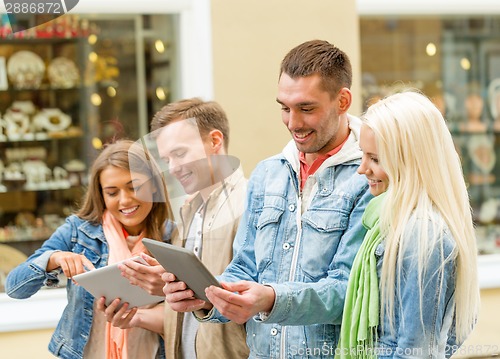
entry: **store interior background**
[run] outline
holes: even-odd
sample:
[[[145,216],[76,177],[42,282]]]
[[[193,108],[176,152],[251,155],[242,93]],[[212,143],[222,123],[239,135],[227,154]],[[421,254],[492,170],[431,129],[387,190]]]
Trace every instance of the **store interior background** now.
[[[301,42],[316,38],[329,40],[350,55],[354,71],[353,95],[354,101],[351,112],[357,115],[361,114],[371,96],[370,85],[373,78],[365,75],[372,72],[379,81],[422,87],[429,90],[442,89],[443,84],[436,81],[443,78],[440,62],[421,51],[421,46],[433,42],[439,45],[442,23],[440,18],[427,15],[424,21],[412,21],[406,16],[398,22],[394,17],[388,20],[361,13],[354,2],[335,2],[328,0],[316,0],[314,6],[304,6],[303,0],[285,0],[245,2],[241,1],[208,0],[210,33],[204,33],[210,47],[210,59],[191,57],[192,67],[204,69],[207,65],[211,70],[210,79],[206,81],[207,74],[194,74],[211,85],[201,90],[180,83],[185,70],[173,57],[171,65],[177,75],[167,74],[161,68],[151,74],[153,81],[160,81],[154,86],[169,89],[169,99],[174,100],[180,97],[200,96],[207,99],[213,99],[221,103],[228,115],[231,125],[230,153],[240,158],[247,176],[260,160],[279,152],[290,138],[280,119],[279,106],[275,100],[280,60],[288,50]],[[487,282],[481,292],[482,308],[477,327],[464,346],[466,350],[455,357],[472,357],[500,351],[500,313],[496,308],[500,295],[500,284]],[[53,357],[46,350],[53,328],[45,328],[16,330],[0,332],[0,356],[7,358],[45,358]],[[139,113],[144,114],[162,103],[162,102],[137,104]],[[486,271],[497,269],[498,259],[485,255]],[[146,134],[148,125],[142,122],[132,131],[139,135]],[[0,313],[7,302],[0,292]],[[20,317],[36,313],[19,311],[13,315]],[[200,37],[192,36],[189,41],[200,41]],[[364,51],[371,51],[371,56],[362,56]],[[420,78],[424,83],[415,83],[413,78]],[[161,83],[167,76],[169,82]],[[496,24],[500,24],[500,20],[496,17]],[[496,32],[497,40],[500,36],[500,32]]]

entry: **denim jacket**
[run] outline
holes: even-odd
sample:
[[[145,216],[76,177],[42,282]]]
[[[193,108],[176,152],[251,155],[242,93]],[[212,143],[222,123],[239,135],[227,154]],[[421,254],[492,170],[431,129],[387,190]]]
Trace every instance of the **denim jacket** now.
[[[396,283],[400,280],[400,292],[396,291],[394,299],[394,310],[393,319],[394,333],[390,329],[388,315],[382,316],[383,320],[378,329],[378,345],[376,349],[379,359],[398,358],[449,358],[458,348],[462,344],[457,342],[455,332],[455,289],[456,245],[448,228],[444,227],[441,234],[428,258],[428,266],[422,278],[423,287],[422,292],[422,303],[420,303],[420,292],[418,286],[418,257],[417,244],[419,240],[419,228],[423,220],[413,220],[415,224],[407,227],[404,234],[408,244],[404,250],[401,273],[396,268]],[[380,275],[386,242],[382,242],[376,250],[377,268]],[[430,239],[436,236],[431,221],[429,221],[428,235]],[[381,306],[381,313],[385,309]]]
[[[219,278],[224,281],[248,280],[272,286],[276,294],[274,306],[270,313],[262,313],[247,322],[247,343],[250,349],[250,358],[313,358],[332,357],[338,338],[347,283],[353,260],[366,232],[361,223],[361,216],[371,197],[365,177],[356,173],[361,158],[358,144],[360,120],[350,117],[349,122],[351,133],[348,140],[337,154],[327,159],[314,175],[307,179],[302,194],[299,189],[299,167],[298,152],[292,140],[282,153],[261,162],[254,171],[249,181],[246,203],[246,209],[239,226],[234,245],[235,254],[232,261]],[[214,308],[204,320],[219,322],[228,321]],[[303,196],[307,188],[311,192]]]
[[[66,219],[65,223],[58,228],[49,239],[24,262],[9,273],[6,283],[6,294],[13,298],[20,299],[29,298],[45,285],[49,287],[55,287],[59,284],[58,276],[60,269],[49,272],[45,270],[51,255],[56,251],[66,251],[83,254],[94,264],[95,268],[106,266],[108,261],[108,245],[101,225],[96,225],[72,215]],[[84,348],[89,338],[93,317],[94,297],[82,287],[74,284],[69,279],[66,287],[68,304],[65,309],[48,346],[50,352],[57,357],[68,359],[83,358]],[[158,336],[161,344],[157,357],[164,358],[163,340]]]

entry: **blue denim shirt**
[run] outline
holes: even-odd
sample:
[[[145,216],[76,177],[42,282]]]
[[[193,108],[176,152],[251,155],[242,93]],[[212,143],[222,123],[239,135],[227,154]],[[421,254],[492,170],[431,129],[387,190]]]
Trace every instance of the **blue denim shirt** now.
[[[29,298],[45,285],[51,287],[57,287],[59,270],[49,272],[45,271],[50,256],[56,251],[67,251],[85,255],[97,268],[106,266],[108,261],[108,245],[101,225],[96,225],[72,215],[66,219],[65,223],[57,229],[49,239],[24,262],[9,273],[6,283],[6,292],[10,297],[20,299]],[[94,297],[82,287],[73,284],[69,279],[66,288],[68,302],[49,344],[49,351],[57,357],[68,359],[83,358],[84,348],[89,338],[93,317]],[[159,336],[161,344],[157,357],[164,358],[163,342]]]
[[[276,294],[274,306],[270,314],[257,316],[247,322],[247,343],[251,351],[250,358],[315,358],[332,357],[339,335],[346,288],[353,260],[366,232],[361,223],[361,217],[368,202],[371,198],[365,177],[356,173],[360,161],[357,155],[352,159],[344,162],[323,166],[313,175],[317,185],[303,213],[299,188],[298,165],[291,162],[285,153],[263,161],[256,167],[249,181],[246,203],[247,207],[239,226],[234,245],[235,253],[234,258],[220,278],[225,281],[249,280],[272,286]],[[204,320],[219,322],[228,321],[214,308]],[[353,146],[359,151],[357,141]],[[349,151],[345,144],[342,150]]]
[[[457,342],[455,332],[455,274],[456,260],[455,241],[447,228],[443,229],[442,236],[428,257],[428,267],[422,278],[422,303],[420,303],[420,292],[418,286],[418,254],[416,245],[419,240],[418,227],[422,220],[417,220],[415,226],[410,226],[405,230],[408,246],[404,251],[401,274],[396,269],[396,282],[400,280],[400,294],[395,293],[393,318],[394,334],[390,329],[387,314],[378,329],[378,346],[376,350],[379,359],[398,358],[448,358],[457,350],[461,343]],[[376,250],[377,266],[380,275],[386,242],[382,242]],[[429,223],[428,233],[429,239],[436,235],[433,231],[432,224]],[[439,288],[442,280],[442,289]]]

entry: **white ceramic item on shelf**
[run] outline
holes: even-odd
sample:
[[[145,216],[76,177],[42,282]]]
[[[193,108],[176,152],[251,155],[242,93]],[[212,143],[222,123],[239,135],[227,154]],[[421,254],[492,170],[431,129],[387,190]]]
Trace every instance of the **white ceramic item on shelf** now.
[[[25,190],[34,190],[49,189],[48,181],[52,173],[51,171],[43,161],[39,160],[26,160],[21,163],[22,169],[26,177]]]
[[[68,177],[68,172],[63,168],[59,166],[54,167],[54,168],[52,172],[53,182],[55,187],[60,188],[69,188],[71,184],[70,183]]]
[[[68,128],[71,124],[71,117],[63,112],[57,108],[47,108],[42,110],[34,116],[33,120],[37,128],[51,132],[55,132],[62,131]]]
[[[27,89],[35,89],[40,87],[45,71],[45,65],[43,59],[35,53],[31,51],[22,50],[15,53],[10,57],[7,63],[7,72],[9,80],[16,88]]]
[[[29,116],[21,112],[6,111],[8,112],[4,116],[4,118],[6,129],[5,129],[8,139],[13,141],[23,139],[25,139],[25,136],[28,135],[30,123]]]
[[[67,58],[63,57],[57,57],[52,60],[48,66],[47,70],[48,74],[48,78],[52,87],[57,88],[65,88],[63,89],[72,88],[77,86],[80,78],[78,69],[75,63],[71,60]]]
[[[27,100],[23,101],[14,101],[11,105],[8,110],[15,112],[21,112],[25,114],[30,116],[34,114],[36,112],[36,108],[32,101],[28,101],[30,100]]]
[[[6,131],[7,125],[5,120],[1,117],[0,118],[0,141],[3,142],[7,140]]]
[[[64,165],[65,170],[67,170],[68,174],[68,179],[72,186],[79,186],[85,183],[85,174],[86,166],[84,162],[78,159],[72,159]]]

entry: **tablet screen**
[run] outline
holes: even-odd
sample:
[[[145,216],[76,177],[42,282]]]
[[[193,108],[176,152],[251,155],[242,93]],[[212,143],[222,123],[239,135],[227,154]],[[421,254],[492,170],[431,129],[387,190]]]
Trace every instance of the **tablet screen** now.
[[[165,297],[161,296],[151,295],[138,286],[132,285],[126,278],[122,276],[118,264],[124,262],[123,261],[73,276],[73,280],[83,287],[97,299],[103,296],[106,298],[106,305],[109,305],[115,298],[120,298],[122,303],[128,302],[130,308],[152,304],[164,301]],[[140,256],[136,256],[125,261],[134,260],[144,264],[148,264]]]
[[[178,280],[185,282],[188,287],[194,292],[196,297],[203,300],[209,301],[205,294],[205,288],[211,285],[220,286],[219,282],[216,279],[194,253],[182,247],[169,244],[145,238],[141,241],[155,257],[165,270],[175,275]]]

